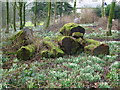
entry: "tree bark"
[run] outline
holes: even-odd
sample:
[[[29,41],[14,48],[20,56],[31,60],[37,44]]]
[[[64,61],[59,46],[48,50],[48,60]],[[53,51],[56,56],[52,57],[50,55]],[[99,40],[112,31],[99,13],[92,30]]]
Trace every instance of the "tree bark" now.
[[[13,8],[14,14],[13,21],[14,31],[16,31],[16,2],[14,2],[14,4]]]
[[[36,50],[36,46],[34,44],[30,44],[32,45],[22,46],[17,52],[17,58],[21,60],[28,60],[34,56],[32,55],[34,55]]]
[[[19,12],[20,24],[20,31],[23,27],[22,16],[22,14],[23,2],[19,2]]]
[[[109,54],[109,46],[101,42],[91,39],[83,39],[86,40],[82,43],[84,43],[84,49],[85,53],[89,53],[88,54],[99,56],[97,55],[104,55]]]
[[[74,17],[75,19],[76,9],[76,0],[74,0]]]
[[[25,9],[26,5],[25,7],[26,3],[25,1],[23,4],[23,28],[25,26],[25,22],[26,20],[25,15],[26,17],[26,10]]]
[[[7,18],[6,23],[6,29],[5,33],[9,33],[9,4],[8,0],[6,2],[6,16],[7,16],[6,20]]]
[[[55,2],[54,6],[55,4],[54,9],[54,23],[55,23],[57,10],[57,2]]]
[[[76,41],[76,39],[70,36],[62,36],[58,37],[58,45],[60,45],[60,48],[67,54],[75,54],[79,52],[83,51],[83,45],[82,45]]]
[[[116,1],[114,0],[113,0],[111,4],[111,6],[109,14],[107,27],[107,33],[106,31],[107,36],[111,36],[112,34],[111,30],[112,26],[112,20],[114,17],[114,10]]]
[[[50,23],[51,11],[51,2],[48,2],[48,15],[46,24],[45,28],[47,28],[48,27]]]
[[[102,13],[102,17],[105,17],[105,13],[104,2],[106,0],[102,0],[102,11],[101,9]]]
[[[60,2],[60,12],[59,10],[60,16],[60,20],[61,20],[63,12],[63,2]]]
[[[34,26],[38,25],[37,24],[37,2],[35,2],[35,15]]]

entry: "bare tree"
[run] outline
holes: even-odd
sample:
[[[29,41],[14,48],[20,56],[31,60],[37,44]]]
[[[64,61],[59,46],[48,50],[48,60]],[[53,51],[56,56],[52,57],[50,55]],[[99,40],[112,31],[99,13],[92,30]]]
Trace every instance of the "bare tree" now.
[[[111,36],[112,34],[111,30],[112,26],[112,20],[114,17],[113,18],[114,14],[114,11],[116,0],[112,0],[111,6],[108,19],[107,30],[107,36]]]
[[[9,4],[8,0],[6,2],[6,18],[7,16],[6,21],[6,29],[5,33],[9,33]]]
[[[102,17],[105,17],[105,11],[104,4],[105,0],[102,0],[102,8],[101,9],[102,13]]]
[[[76,9],[76,0],[74,0],[74,17],[75,19]]]
[[[57,11],[57,2],[55,2],[54,5],[55,5],[54,8],[54,24],[55,22]]]
[[[23,24],[22,19],[22,13],[23,15],[22,11],[23,7],[23,2],[19,2],[19,9],[18,7],[19,11],[20,25],[20,29],[24,28],[23,27],[23,25],[22,22]]]
[[[51,11],[51,2],[48,2],[48,15],[46,24],[45,28],[47,28],[48,27],[50,23]]]
[[[35,15],[34,26],[38,25],[37,24],[37,0],[35,3]]]
[[[13,23],[14,31],[16,31],[16,2],[14,2],[13,9],[13,14],[14,12],[13,17]]]
[[[26,15],[26,8],[25,10],[26,6],[26,2],[23,2],[23,28],[25,25],[26,17],[25,19]]]

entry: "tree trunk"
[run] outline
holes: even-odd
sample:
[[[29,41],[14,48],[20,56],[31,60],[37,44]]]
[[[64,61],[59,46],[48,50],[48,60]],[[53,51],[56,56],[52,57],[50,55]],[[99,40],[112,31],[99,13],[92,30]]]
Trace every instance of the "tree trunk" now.
[[[114,14],[115,2],[115,0],[113,0],[111,6],[108,19],[107,30],[107,36],[111,36],[112,34],[111,30],[112,26],[112,20],[114,17],[113,18]]]
[[[23,2],[19,2],[19,12],[20,24],[20,31],[23,27],[22,18],[22,14]]]
[[[14,4],[13,8],[14,14],[13,21],[14,31],[16,31],[16,2],[14,2]]]
[[[120,30],[120,19],[118,19],[118,26],[117,30]]]
[[[60,16],[60,20],[61,20],[63,12],[63,2],[60,2],[60,12],[59,10]]]
[[[76,0],[74,0],[74,17],[75,19],[76,9]]]
[[[51,2],[48,2],[48,15],[46,24],[45,28],[47,28],[48,27],[50,23],[51,11]]]
[[[99,55],[102,55],[109,54],[109,46],[101,42],[91,39],[83,39],[86,40],[82,43],[84,43],[84,49],[85,53],[86,53],[93,55],[97,55],[95,56]]]
[[[33,35],[33,31],[30,29],[26,27],[27,28],[25,28],[21,31],[20,31],[15,35],[8,39],[9,41],[10,39],[11,44],[9,44],[8,48],[12,50],[18,50],[21,46],[25,46],[31,44],[35,41],[35,39]],[[6,49],[7,49],[7,48],[6,47]]]
[[[37,0],[35,3],[35,15],[34,26],[38,25],[37,24]]]
[[[102,0],[102,11],[101,9],[102,13],[102,17],[105,17],[105,13],[104,2],[106,0]]]
[[[49,41],[45,40],[45,42],[44,40],[42,45],[44,46],[41,46],[45,48],[42,48],[41,52],[40,50],[40,55],[43,57],[50,58],[61,57],[65,54],[64,53],[56,43],[54,42]]]
[[[57,10],[57,2],[55,2],[54,6],[55,4],[54,9],[54,23],[55,23]]]
[[[7,18],[6,23],[6,29],[5,33],[9,33],[9,4],[8,0],[6,2],[6,16],[7,16],[6,20]]]
[[[60,30],[60,33],[65,36],[72,36],[76,38],[80,38],[79,37],[83,38],[85,31],[85,29],[77,24],[73,23],[69,23],[65,24]]]
[[[21,60],[28,60],[34,56],[32,55],[34,55],[36,50],[36,46],[32,44],[31,45],[23,46],[17,51],[17,58]]]
[[[25,8],[26,2],[24,2],[23,5],[23,28],[25,25],[25,19],[26,21],[25,17],[26,15]]]
[[[76,41],[76,39],[70,36],[62,36],[58,37],[58,44],[59,44],[61,49],[67,54],[75,54],[79,52],[83,51],[83,46],[79,43]]]

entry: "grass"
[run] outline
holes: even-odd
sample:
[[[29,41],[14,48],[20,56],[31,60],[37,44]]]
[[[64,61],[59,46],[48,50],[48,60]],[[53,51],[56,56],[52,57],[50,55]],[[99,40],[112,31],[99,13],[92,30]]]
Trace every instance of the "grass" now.
[[[53,59],[49,58],[41,58],[41,60],[31,61],[25,61],[18,62],[20,61],[16,58],[12,58],[8,56],[2,55],[2,51],[1,54],[1,66],[10,66],[10,68],[8,69],[0,69],[2,77],[0,81],[1,81],[0,87],[1,89],[10,88],[66,88],[70,87],[77,88],[87,88],[91,87],[98,88],[119,88],[119,77],[120,65],[120,61],[117,60],[118,54],[119,53],[120,53],[119,47],[120,43],[119,41],[104,41],[104,43],[108,44],[110,48],[110,53],[109,55],[101,56],[97,56],[99,57],[89,55],[84,53],[79,53],[78,55],[74,56],[66,56]],[[56,36],[60,34],[59,33],[55,33],[51,31],[45,31],[41,29],[39,32],[36,32],[33,34],[37,37],[45,37],[47,36],[51,38]],[[90,38],[90,37],[94,38],[99,36],[99,37],[103,38],[105,37],[106,38],[103,33],[94,33],[86,35],[85,36],[85,37]],[[119,37],[116,35],[120,32],[112,31],[113,32],[113,36],[108,37],[111,38],[115,38]],[[17,32],[13,33],[11,32],[10,34],[11,36],[15,34]],[[8,34],[7,34],[2,38],[7,38],[8,36]],[[38,27],[36,27],[35,30],[38,30]],[[11,62],[12,60],[12,64]]]

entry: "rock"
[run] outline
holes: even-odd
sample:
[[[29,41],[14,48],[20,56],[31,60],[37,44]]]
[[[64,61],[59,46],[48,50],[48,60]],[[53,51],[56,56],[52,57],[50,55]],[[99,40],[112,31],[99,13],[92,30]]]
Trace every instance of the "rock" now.
[[[65,36],[73,36],[71,35],[76,32],[83,33],[78,37],[82,37],[82,39],[85,32],[85,29],[77,24],[73,23],[68,23],[66,24],[60,29],[60,33]]]

